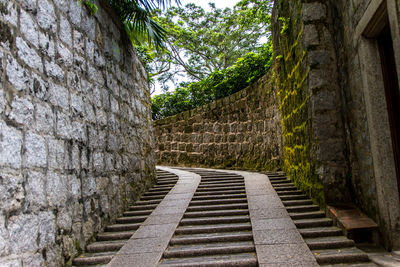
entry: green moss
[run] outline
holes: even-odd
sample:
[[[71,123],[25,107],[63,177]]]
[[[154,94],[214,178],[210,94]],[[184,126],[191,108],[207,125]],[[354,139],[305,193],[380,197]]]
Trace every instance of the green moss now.
[[[281,112],[282,119],[283,151],[283,169],[298,188],[304,192],[309,196],[317,203],[324,206],[325,202],[323,186],[318,179],[315,165],[311,157],[311,149],[313,141],[311,137],[311,123],[308,118],[309,94],[307,86],[305,82],[308,77],[307,58],[307,51],[300,46],[299,41],[303,32],[303,26],[300,19],[301,13],[302,1],[298,0],[288,1],[281,0],[279,6],[279,16],[291,16],[290,19],[280,20],[280,29],[285,31],[279,37],[279,50],[280,54],[279,58],[276,62],[275,71],[276,85],[278,89],[278,96],[280,103],[279,108]]]

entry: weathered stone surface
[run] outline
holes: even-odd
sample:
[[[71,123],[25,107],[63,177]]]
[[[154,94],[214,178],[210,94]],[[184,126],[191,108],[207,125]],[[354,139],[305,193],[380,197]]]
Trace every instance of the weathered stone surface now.
[[[154,173],[153,146],[151,126],[149,121],[150,101],[148,93],[140,90],[148,90],[147,81],[135,81],[143,86],[132,91],[133,80],[128,83],[128,77],[144,78],[132,73],[132,69],[140,71],[140,64],[128,38],[122,38],[125,32],[113,33],[106,29],[118,31],[124,27],[114,25],[119,17],[99,4],[99,13],[94,18],[79,1],[41,0],[0,0],[0,192],[0,266],[64,266],[78,253],[77,244],[83,247],[104,224],[104,220],[114,220],[123,205],[130,204],[142,191],[125,188],[136,185],[141,188],[151,180]],[[141,114],[136,114],[135,120],[128,121],[127,116],[134,113],[127,104],[132,97],[140,98],[145,106]],[[109,50],[110,44],[119,50],[121,56],[134,58],[125,60],[133,64],[128,69]],[[102,29],[102,35],[109,46],[106,51],[95,43],[96,26]],[[111,72],[113,89],[108,89],[105,82],[106,72]],[[125,92],[124,99],[118,98],[121,87]],[[118,177],[111,186],[109,176]],[[126,84],[119,79],[122,75],[126,75]],[[96,181],[104,177],[104,182],[97,185]],[[117,68],[119,72],[117,78],[113,76]],[[108,136],[115,137],[108,144]]]
[[[39,230],[39,222],[38,217],[32,214],[19,214],[21,215],[16,215],[9,218],[8,223],[8,228],[10,239],[10,243],[13,244],[10,248],[11,252],[15,254],[34,251],[37,249],[37,241]]]
[[[22,136],[21,132],[13,128],[8,126],[4,123],[0,121],[0,137],[1,135],[0,144],[0,166],[4,167],[5,166],[9,166],[17,169],[21,167]]]
[[[25,37],[34,47],[38,48],[39,44],[39,34],[38,29],[36,25],[30,15],[30,14],[21,9],[20,18],[20,29],[22,33],[23,33]]]
[[[42,167],[42,168],[46,167],[47,163],[47,150],[45,140],[42,136],[28,132],[25,136],[25,155],[24,153],[25,161],[25,166],[29,168],[34,167]]]
[[[7,66],[6,70],[7,76],[8,81],[18,90],[20,91],[25,90],[29,87],[30,87],[31,79],[27,70],[20,65],[13,57],[9,56],[7,59]]]
[[[317,20],[325,19],[327,14],[326,7],[324,4],[318,2],[314,2],[312,3],[307,3],[303,4],[302,8],[302,12],[303,18],[305,22]]]
[[[157,144],[156,157],[159,164],[195,166],[204,166],[271,170],[279,168],[281,155],[280,116],[278,108],[276,92],[271,82],[271,73],[268,73],[256,83],[233,95],[202,107],[176,115],[175,117],[167,118],[154,122]],[[139,99],[132,99],[133,105],[138,112],[143,112],[145,108]],[[265,128],[265,120],[269,123]]]

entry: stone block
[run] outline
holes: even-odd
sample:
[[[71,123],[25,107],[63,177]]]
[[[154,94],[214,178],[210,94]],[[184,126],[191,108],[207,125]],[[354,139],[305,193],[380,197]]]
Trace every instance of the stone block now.
[[[84,35],[80,32],[76,30],[74,30],[73,33],[73,43],[74,51],[79,53],[83,55],[85,54],[85,39]]]
[[[18,12],[17,5],[15,2],[7,1],[1,1],[6,3],[1,3],[5,6],[4,7],[1,11],[2,15],[2,17],[4,20],[5,21],[16,27],[17,27],[18,21]],[[34,2],[31,0],[27,2]]]
[[[38,48],[39,46],[39,31],[30,14],[22,9],[21,8],[20,17],[20,30],[21,32],[24,36],[34,47]]]
[[[32,73],[32,77],[33,81],[32,80],[32,85],[29,89],[30,94],[42,100],[47,101],[49,97],[49,85],[48,81],[44,81],[41,77],[42,76],[35,74],[37,73]]]
[[[21,166],[22,137],[22,133],[18,130],[14,128],[8,126],[4,123],[0,121],[0,136],[2,137],[0,140],[0,166],[4,167],[7,166],[17,169],[19,169]]]
[[[307,22],[311,21],[322,20],[326,18],[327,14],[326,6],[323,4],[318,2],[314,2],[312,3],[304,3],[302,7],[302,16],[304,21]]]
[[[46,61],[45,64],[45,72],[49,77],[53,78],[58,81],[62,81],[65,79],[65,75],[64,70],[61,69],[55,62],[51,61]]]
[[[0,215],[0,257],[4,256],[9,254],[9,248],[10,246],[9,241],[9,235],[5,225],[5,219],[4,215]],[[1,265],[1,261],[0,263]]]
[[[65,44],[66,45],[71,48],[73,47],[72,36],[72,32],[70,23],[64,15],[60,15],[59,25],[60,29],[59,32],[59,36],[60,40],[64,42]]]
[[[37,215],[31,214],[21,214],[10,217],[8,221],[8,227],[10,243],[13,244],[10,248],[12,254],[17,254],[35,251],[38,247],[37,241],[39,230],[39,224]]]
[[[29,99],[23,98],[16,96],[13,100],[11,104],[11,110],[8,116],[11,120],[13,120],[18,123],[28,125],[28,128],[33,122],[33,114],[34,110],[33,105]]]
[[[67,67],[71,67],[73,62],[73,55],[71,51],[65,46],[61,43],[58,43],[57,45],[57,49],[56,60],[59,65]]]
[[[67,13],[69,10],[70,1],[60,0],[53,0],[56,7],[56,8],[65,14],[67,14]]]
[[[52,83],[51,85],[50,83],[49,94],[50,95],[49,97],[50,103],[56,106],[58,106],[66,110],[69,108],[69,93],[68,89],[60,85],[58,85],[54,83]]]
[[[73,114],[82,116],[81,115],[83,114],[83,101],[81,96],[75,93],[72,93],[71,96],[71,106]]]
[[[1,206],[3,211],[7,212],[16,210],[21,208],[22,202],[24,198],[23,178],[21,174],[17,173],[8,173],[3,170],[0,174],[0,200]]]
[[[44,264],[44,260],[41,254],[39,253],[35,253],[37,254],[27,256],[22,259],[22,262],[23,266],[43,266]]]
[[[78,1],[70,1],[70,4],[69,17],[72,23],[76,27],[80,27],[81,22],[82,8],[79,3]]]
[[[46,247],[54,245],[55,243],[56,237],[55,239],[56,232],[55,217],[52,211],[45,211],[47,212],[43,212],[39,213],[38,219],[39,227],[39,238],[38,242],[39,247]]]
[[[43,103],[37,103],[35,107],[35,118],[36,124],[35,124],[37,132],[38,131],[47,134],[52,134],[54,131],[54,126],[55,122],[54,117],[55,119],[54,114],[49,104]]]
[[[47,207],[46,190],[45,184],[46,180],[46,175],[40,172],[34,171],[28,171],[26,179],[25,187],[26,193],[26,199],[29,203],[29,207],[34,211],[36,211],[42,208]]]
[[[72,139],[73,133],[73,131],[71,119],[69,115],[65,113],[59,112],[57,112],[57,116],[56,131],[57,134],[64,139]]]
[[[67,204],[66,203],[69,193],[68,187],[66,179],[67,179],[65,175],[54,172],[49,172],[47,176],[47,182],[46,186],[47,198],[49,205],[55,207],[63,207]]]
[[[48,166],[49,168],[54,170],[63,168],[64,160],[64,152],[65,154],[64,145],[64,141],[51,138],[48,138]]]
[[[309,24],[304,26],[303,37],[304,43],[306,47],[315,46],[319,45],[320,41],[319,42],[319,37],[317,29],[315,25],[313,24]]]
[[[52,58],[55,56],[55,46],[53,38],[49,33],[45,32],[39,32],[39,50],[42,54]]]
[[[24,156],[25,160],[25,167],[31,168],[32,167],[41,167],[43,168],[47,166],[47,152],[45,139],[39,135],[30,132],[25,135],[25,146],[24,144],[25,150]]]
[[[56,22],[57,20],[56,15],[53,4],[47,0],[38,0],[38,7],[37,18],[36,18],[39,25],[43,30],[48,31],[55,33],[57,28],[57,24]]]
[[[21,91],[25,90],[29,88],[31,84],[31,78],[29,75],[29,71],[23,67],[18,63],[16,59],[11,56],[8,56],[7,61],[7,65],[6,69],[7,79],[16,90]]]

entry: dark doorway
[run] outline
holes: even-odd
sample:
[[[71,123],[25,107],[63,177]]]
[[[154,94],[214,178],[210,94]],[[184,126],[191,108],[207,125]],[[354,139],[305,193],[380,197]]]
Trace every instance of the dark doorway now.
[[[398,188],[400,194],[400,96],[399,87],[394,54],[393,42],[388,21],[386,26],[378,37],[377,39],[378,43],[382,69],[386,99],[389,118],[394,156],[397,178]]]

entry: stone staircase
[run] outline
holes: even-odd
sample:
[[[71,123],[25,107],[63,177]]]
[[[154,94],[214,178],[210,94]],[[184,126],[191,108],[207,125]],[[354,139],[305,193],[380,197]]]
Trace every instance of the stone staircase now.
[[[233,174],[195,169],[183,169],[201,175],[201,181],[184,215],[171,240],[167,249],[164,253],[159,265],[164,266],[194,267],[198,266],[204,267],[211,266],[215,267],[222,266],[258,266],[250,221],[246,194],[244,180],[242,176]]]
[[[323,266],[352,266],[367,267],[378,266],[370,262],[368,255],[356,247],[354,241],[344,236],[341,229],[333,225],[333,221],[325,216],[325,213],[304,194],[296,188],[294,184],[282,173],[267,173],[272,185],[281,199],[293,221],[307,244],[314,255],[318,263]]]
[[[104,233],[98,234],[95,241],[87,246],[84,254],[81,255],[73,260],[73,265],[77,266],[104,265],[110,262],[117,252],[121,248],[152,212],[174,186],[178,180],[178,176],[174,174],[161,170],[157,170],[157,183],[145,193],[134,205],[129,208],[129,211],[124,212],[123,217],[117,218],[116,223],[106,227]]]

